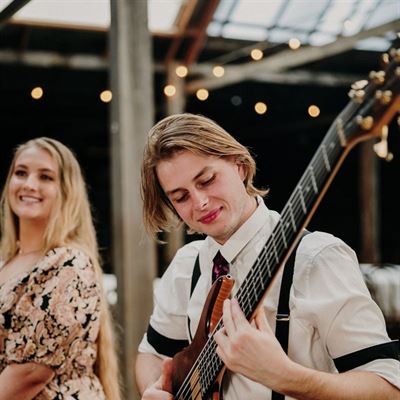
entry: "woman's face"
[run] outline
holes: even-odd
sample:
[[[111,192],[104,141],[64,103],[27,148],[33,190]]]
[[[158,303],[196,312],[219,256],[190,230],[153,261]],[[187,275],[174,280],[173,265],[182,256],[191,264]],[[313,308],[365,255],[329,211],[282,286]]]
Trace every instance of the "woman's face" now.
[[[19,219],[20,222],[41,223],[39,224],[47,223],[52,210],[60,193],[59,167],[49,152],[39,147],[33,146],[22,151],[16,159],[11,178],[9,183],[8,194],[9,203],[12,210]]]

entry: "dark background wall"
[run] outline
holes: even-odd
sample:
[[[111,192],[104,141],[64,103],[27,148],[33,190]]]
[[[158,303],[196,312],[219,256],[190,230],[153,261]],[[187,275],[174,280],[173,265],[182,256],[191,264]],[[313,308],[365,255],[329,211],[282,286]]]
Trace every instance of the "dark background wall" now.
[[[0,115],[1,138],[0,153],[0,181],[2,186],[14,146],[33,137],[48,136],[61,140],[75,151],[87,178],[100,243],[105,261],[106,270],[111,271],[110,258],[111,243],[109,105],[100,101],[98,93],[109,87],[107,69],[86,70],[63,67],[36,67],[18,62],[2,62],[0,56],[0,88],[1,92]],[[215,120],[252,150],[258,163],[257,185],[271,188],[266,201],[269,207],[280,211],[335,117],[348,102],[348,86],[323,87],[312,84],[304,85],[273,84],[248,81],[211,92],[207,101],[201,102],[194,96],[188,96],[187,111],[203,114]],[[360,246],[359,165],[359,152],[356,148],[346,161],[311,222],[310,229],[328,231],[340,237],[358,251]],[[380,213],[382,221],[381,242],[384,262],[400,264],[400,248],[397,244],[400,233],[400,214],[397,197],[400,139],[398,126],[393,123],[390,129],[390,146],[396,158],[390,163],[380,161],[381,197]],[[31,50],[61,51],[67,55],[77,52],[91,52],[107,58],[107,42],[105,33],[77,32],[43,28],[30,31],[28,43],[24,48]],[[308,70],[315,71],[351,73],[366,77],[369,71],[379,67],[379,53],[353,50],[336,57],[308,65]],[[161,71],[154,74],[155,86],[156,120],[164,116],[165,102],[162,90],[167,78]],[[22,31],[9,27],[0,32],[0,50],[21,46]],[[157,63],[164,51],[165,43],[154,38],[154,58]],[[269,107],[266,115],[257,115],[253,109],[255,101],[265,101]],[[36,86],[43,86],[44,97],[37,101],[30,98],[30,90]],[[322,111],[316,120],[308,116],[307,109],[310,104],[317,104]],[[241,104],[236,106],[232,104],[232,96],[241,97]]]

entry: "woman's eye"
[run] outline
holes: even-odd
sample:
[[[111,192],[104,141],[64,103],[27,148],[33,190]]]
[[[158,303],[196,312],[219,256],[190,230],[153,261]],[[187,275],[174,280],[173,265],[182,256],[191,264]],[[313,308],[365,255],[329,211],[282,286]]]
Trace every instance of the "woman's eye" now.
[[[54,180],[53,177],[52,177],[48,175],[43,175],[42,174],[41,179],[49,181],[53,181]]]
[[[27,173],[23,170],[16,170],[15,173],[16,176],[23,176]]]

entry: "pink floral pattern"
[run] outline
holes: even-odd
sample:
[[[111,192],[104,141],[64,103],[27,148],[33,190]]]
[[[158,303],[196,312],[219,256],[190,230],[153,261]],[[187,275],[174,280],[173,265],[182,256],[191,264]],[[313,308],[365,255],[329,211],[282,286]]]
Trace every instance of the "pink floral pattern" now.
[[[93,369],[97,353],[96,339],[99,331],[100,297],[94,269],[88,257],[81,251],[71,248],[58,248],[52,250],[37,263],[31,272],[0,285],[0,372],[11,363],[35,362],[50,366],[56,373],[53,379],[35,399],[40,400],[80,400],[105,399],[102,387]]]

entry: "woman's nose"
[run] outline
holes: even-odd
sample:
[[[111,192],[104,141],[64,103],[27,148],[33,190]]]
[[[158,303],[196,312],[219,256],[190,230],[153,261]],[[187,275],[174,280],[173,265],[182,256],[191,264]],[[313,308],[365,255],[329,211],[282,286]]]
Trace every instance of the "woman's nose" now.
[[[32,174],[31,174],[27,176],[27,177],[24,181],[23,187],[26,189],[30,190],[34,190],[37,189],[37,181],[36,177]]]

